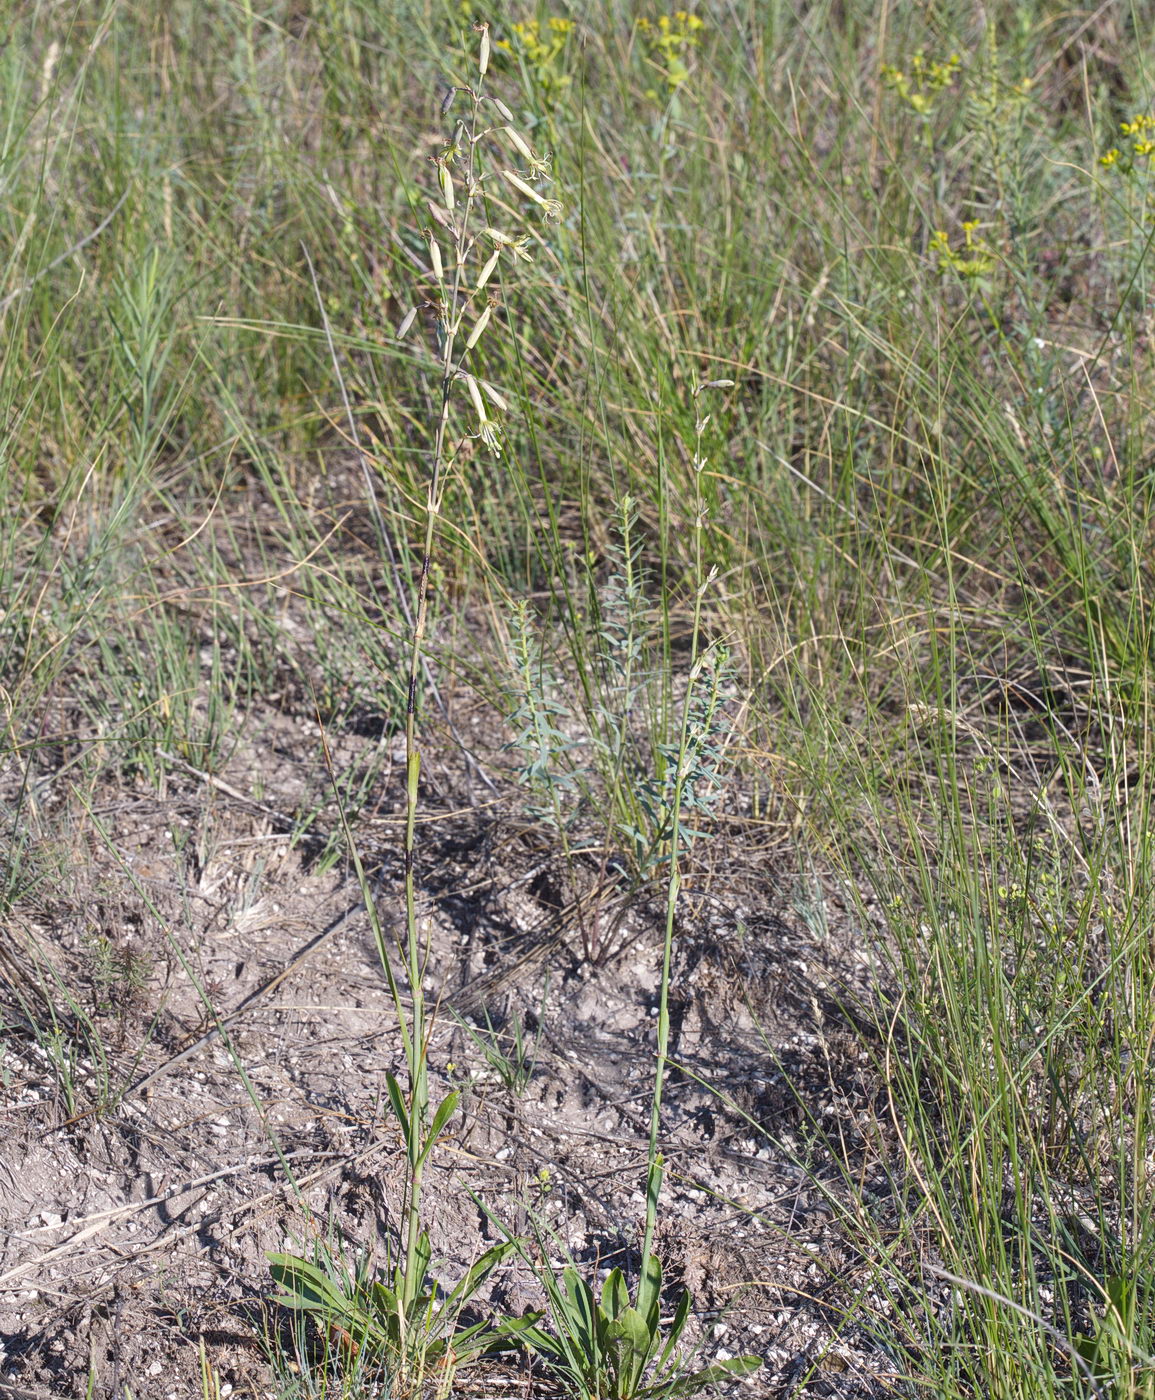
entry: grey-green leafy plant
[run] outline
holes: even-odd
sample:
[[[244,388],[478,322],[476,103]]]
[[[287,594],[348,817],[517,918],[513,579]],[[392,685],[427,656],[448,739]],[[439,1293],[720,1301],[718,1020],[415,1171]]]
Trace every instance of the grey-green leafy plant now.
[[[575,810],[571,794],[580,787],[583,772],[578,758],[570,759],[571,752],[581,747],[581,741],[568,734],[560,725],[569,718],[569,708],[556,697],[560,684],[549,667],[540,636],[531,621],[529,602],[523,598],[511,601],[509,623],[509,656],[514,678],[509,694],[513,704],[508,721],[515,733],[508,746],[522,758],[517,774],[531,799],[530,815],[547,822],[566,840]]]
[[[583,818],[598,820],[607,828],[607,840],[636,848],[640,870],[649,844],[648,815],[638,790],[661,761],[662,614],[647,595],[637,499],[627,494],[618,501],[607,551],[608,577],[601,581],[591,556],[577,560],[567,641],[578,664],[576,682],[559,677],[547,650],[542,624],[532,622],[528,604],[519,598],[511,606],[509,659],[513,674],[511,724],[515,732],[510,747],[522,757],[519,775],[534,801],[537,815],[551,824],[568,847],[568,836]]]
[[[173,313],[179,298],[173,258],[155,246],[142,254],[132,274],[116,280],[109,314],[115,334],[117,382],[120,411],[109,425],[110,433],[131,443],[128,466],[133,473],[145,474],[153,465],[166,433],[180,407],[182,387],[171,375],[170,360],[175,341],[172,332]]]
[[[646,818],[645,829],[631,829],[639,868],[646,873],[664,864],[675,842],[685,850],[706,831],[687,825],[688,819],[707,820],[715,809],[722,790],[727,764],[723,745],[728,732],[721,713],[734,673],[725,647],[714,647],[704,652],[693,669],[685,701],[685,726],[678,742],[658,744],[659,773],[639,783],[639,801]]]
[[[613,852],[618,877],[627,875],[628,896],[660,876],[669,861],[675,822],[682,847],[703,833],[687,819],[708,819],[721,792],[726,765],[725,746],[730,733],[723,706],[735,678],[726,648],[716,644],[696,655],[683,700],[685,727],[679,729],[663,677],[671,670],[664,608],[648,597],[638,502],[628,494],[618,504],[608,554],[610,577],[600,584],[588,559],[581,567],[588,614],[573,610],[568,641],[578,664],[577,684],[565,684],[549,659],[541,624],[534,625],[528,605],[519,599],[511,606],[509,660],[513,673],[510,747],[522,757],[519,775],[533,801],[533,812],[557,833],[565,865],[572,868],[585,842],[574,841],[584,822],[599,833],[602,851]],[[579,918],[584,953],[591,962],[601,962],[616,945],[611,933],[599,926],[597,909]],[[576,638],[572,631],[581,617],[587,618],[584,633]],[[692,452],[700,460],[700,426]]]

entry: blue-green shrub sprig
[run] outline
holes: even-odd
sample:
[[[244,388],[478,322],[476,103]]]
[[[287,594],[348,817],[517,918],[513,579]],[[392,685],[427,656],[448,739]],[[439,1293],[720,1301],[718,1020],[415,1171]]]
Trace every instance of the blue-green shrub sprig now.
[[[516,732],[508,747],[522,756],[518,773],[537,803],[535,813],[561,833],[572,828],[584,812],[601,804],[604,818],[631,843],[644,814],[637,795],[663,761],[655,744],[637,731],[630,718],[647,709],[646,696],[656,677],[652,658],[658,643],[656,620],[647,594],[636,500],[628,495],[617,504],[615,530],[607,551],[612,573],[603,583],[594,578],[595,559],[582,559],[589,615],[578,620],[585,678],[574,690],[574,702],[557,699],[562,690],[552,675],[524,600],[511,606],[509,661],[513,674],[509,721]]]
[[[560,794],[572,791],[578,784],[578,770],[567,757],[581,746],[579,742],[570,738],[558,723],[570,717],[567,707],[553,699],[541,643],[530,625],[528,603],[522,599],[512,601],[510,612],[510,657],[516,677],[511,696],[515,705],[508,718],[516,733],[507,747],[521,755],[523,760],[517,774],[540,806],[533,815],[552,821],[558,828],[565,823]]]
[[[647,830],[631,830],[639,869],[646,875],[665,863],[673,843],[687,849],[695,840],[709,834],[690,825],[687,820],[712,814],[721,794],[726,761],[723,740],[729,729],[723,706],[735,676],[728,651],[720,646],[705,651],[689,677],[685,744],[658,744],[662,770],[659,778],[641,783],[640,796],[647,819]]]

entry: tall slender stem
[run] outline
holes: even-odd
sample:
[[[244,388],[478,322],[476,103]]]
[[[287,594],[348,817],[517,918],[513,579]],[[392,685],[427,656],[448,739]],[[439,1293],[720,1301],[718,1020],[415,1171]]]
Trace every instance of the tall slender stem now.
[[[407,975],[411,1001],[409,1076],[408,1187],[406,1204],[406,1262],[404,1292],[407,1306],[423,1284],[415,1266],[421,1235],[420,1205],[429,1111],[427,1066],[428,1030],[423,981],[424,969],[417,906],[415,859],[421,759],[418,737],[418,696],[430,597],[430,571],[445,474],[449,416],[453,384],[459,369],[455,354],[462,318],[460,299],[473,198],[476,127],[481,98],[480,87],[471,96],[465,202],[453,235],[453,267],[450,279],[439,276],[440,402],[434,441],[432,471],[426,494],[425,527],[408,660],[405,737],[406,757],[406,814],[403,845]]]
[[[642,1253],[641,1278],[648,1277],[662,1178],[662,1160],[659,1152],[660,1120],[669,1045],[669,990],[671,977],[673,936],[681,879],[681,820],[686,787],[692,701],[701,665],[700,651],[703,601],[707,584],[703,569],[703,528],[705,517],[701,493],[700,473],[704,463],[700,448],[705,422],[699,415],[695,431],[695,449],[693,458],[694,500],[694,568],[695,590],[691,640],[691,665],[683,704],[677,753],[677,768],[671,802],[667,884],[662,965],[659,996],[655,1077],[651,1106],[647,1160],[646,1216]]]

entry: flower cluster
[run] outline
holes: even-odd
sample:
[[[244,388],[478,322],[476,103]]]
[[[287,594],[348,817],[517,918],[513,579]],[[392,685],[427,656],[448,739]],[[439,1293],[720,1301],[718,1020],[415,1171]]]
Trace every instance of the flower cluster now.
[[[480,210],[487,182],[502,178],[515,193],[536,206],[545,219],[559,219],[564,209],[561,202],[540,192],[538,183],[551,181],[549,154],[539,154],[515,126],[513,112],[499,99],[481,90],[493,52],[488,24],[479,24],[478,87],[450,87],[441,109],[445,117],[462,93],[470,99],[471,115],[456,122],[454,138],[432,160],[440,200],[428,204],[435,225],[424,230],[432,288],[424,305],[436,314],[438,352],[444,385],[463,383],[477,427],[464,437],[482,442],[497,457],[502,451],[501,427],[493,412],[507,413],[508,404],[499,390],[472,371],[473,353],[484,335],[501,322],[494,314],[500,299],[491,286],[501,264],[533,262],[530,233],[514,224],[512,231],[486,225],[479,234],[470,231],[472,213]],[[397,339],[403,338],[417,322],[420,306],[412,306],[398,326]],[[444,462],[449,394],[438,430],[438,460]],[[518,217],[513,205],[502,204],[507,216]]]
[[[496,47],[519,57],[543,98],[549,104],[554,103],[571,81],[570,75],[564,71],[564,54],[571,34],[575,28],[573,20],[552,16],[543,24],[536,19],[514,24],[511,31],[512,39],[498,40]]]
[[[1120,131],[1125,143],[1124,149],[1115,146],[1099,157],[1099,164],[1105,168],[1114,168],[1124,174],[1130,174],[1135,168],[1136,162],[1145,158],[1149,160],[1155,158],[1155,116],[1142,114],[1134,117],[1131,121],[1120,123]]]
[[[963,242],[959,248],[952,248],[948,234],[941,229],[934,232],[929,242],[928,250],[931,255],[936,257],[939,271],[944,273],[951,272],[966,280],[974,281],[987,275],[993,270],[996,260],[994,251],[978,233],[980,225],[978,220],[962,222]]]
[[[703,19],[680,8],[671,15],[661,15],[655,22],[642,17],[638,22],[638,29],[649,51],[650,59],[661,72],[668,94],[674,94],[691,76],[686,60],[689,51],[698,45],[700,32],[704,27]],[[659,94],[652,89],[646,93],[651,100],[656,100]]]
[[[962,64],[961,55],[952,52],[944,61],[929,60],[920,52],[910,60],[910,74],[892,65],[882,65],[881,74],[884,85],[896,94],[913,111],[920,116],[927,116],[933,111],[934,99],[951,84]]]

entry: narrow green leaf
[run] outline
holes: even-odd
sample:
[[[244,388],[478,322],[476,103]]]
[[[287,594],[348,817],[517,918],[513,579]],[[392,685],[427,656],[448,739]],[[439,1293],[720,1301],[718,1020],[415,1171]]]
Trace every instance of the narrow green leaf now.
[[[370,1287],[370,1295],[376,1311],[384,1315],[396,1316],[398,1312],[398,1298],[396,1292],[381,1282],[373,1282]]]
[[[599,1347],[596,1306],[592,1291],[586,1282],[573,1267],[568,1266],[562,1271],[566,1303],[565,1329],[573,1336],[575,1341],[588,1353],[593,1353]]]
[[[280,1254],[269,1254],[270,1268],[275,1283],[284,1290],[284,1296],[275,1300],[279,1305],[306,1311],[313,1311],[326,1316],[345,1318],[355,1311],[353,1304],[320,1267],[300,1257]]]
[[[656,1217],[664,1172],[663,1158],[659,1153],[651,1165],[647,1175],[646,1192],[646,1200],[647,1220]]]
[[[533,1330],[536,1322],[541,1317],[541,1313],[530,1313],[521,1318],[493,1320],[488,1319],[453,1333],[451,1340],[452,1349],[459,1356],[476,1354],[485,1351],[506,1350],[530,1344],[522,1334]]]
[[[523,1345],[545,1357],[564,1356],[564,1350],[556,1336],[538,1325],[545,1314],[539,1313],[526,1314],[524,1318],[504,1319],[494,1327],[499,1348],[503,1346],[509,1348]]]
[[[424,1281],[428,1275],[432,1257],[432,1248],[430,1239],[427,1231],[421,1231],[417,1241],[414,1256],[412,1263],[414,1275],[409,1281],[414,1294],[420,1294]],[[425,1300],[417,1299],[419,1304]]]
[[[445,1126],[456,1110],[460,1097],[460,1090],[452,1090],[437,1108],[425,1141],[417,1161],[418,1166],[423,1165]]]
[[[659,1373],[665,1370],[672,1362],[678,1342],[684,1329],[692,1307],[692,1298],[688,1290],[684,1290],[679,1298],[674,1315],[669,1326],[665,1343],[657,1362],[657,1369]]]
[[[408,1113],[405,1107],[403,1095],[399,1084],[395,1076],[391,1073],[386,1073],[386,1080],[387,1093],[396,1118],[399,1124],[404,1142],[408,1151],[410,1144],[410,1122]]]
[[[619,1393],[625,1396],[634,1395],[642,1379],[656,1338],[637,1309],[628,1306],[615,1321],[610,1323],[606,1331],[607,1340],[615,1358]]]
[[[470,1268],[448,1295],[446,1305],[457,1309],[464,1305],[499,1264],[517,1248],[516,1243],[512,1241],[504,1241],[486,1251]]]

